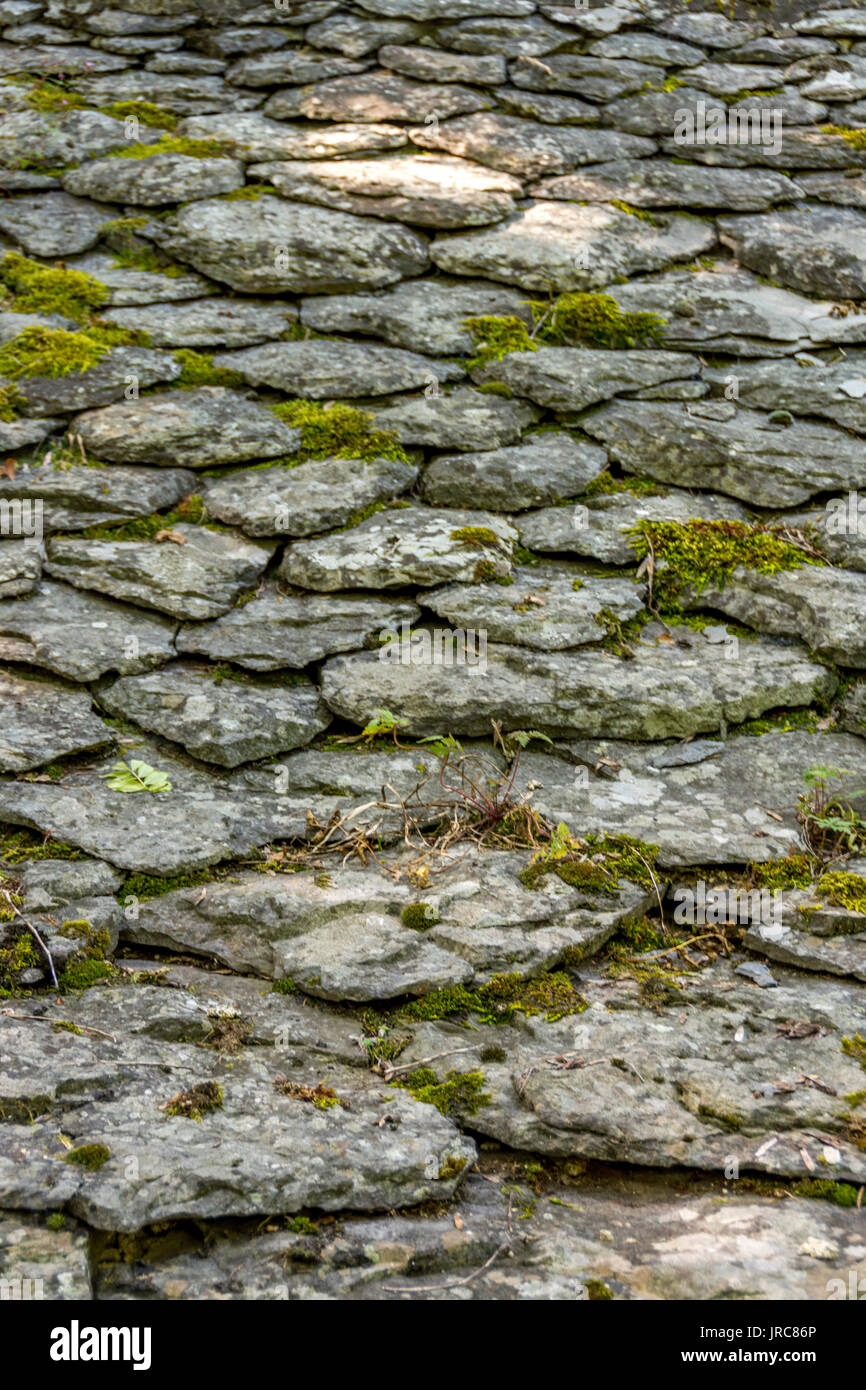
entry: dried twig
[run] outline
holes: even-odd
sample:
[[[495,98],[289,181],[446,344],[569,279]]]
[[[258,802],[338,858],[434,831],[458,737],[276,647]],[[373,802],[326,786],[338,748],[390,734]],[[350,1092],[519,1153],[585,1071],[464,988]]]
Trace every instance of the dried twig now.
[[[34,925],[21,913],[7,889],[3,888],[2,892],[14,915],[32,934],[43,953],[47,961],[53,984],[56,990],[60,988],[52,956],[42,937]]]

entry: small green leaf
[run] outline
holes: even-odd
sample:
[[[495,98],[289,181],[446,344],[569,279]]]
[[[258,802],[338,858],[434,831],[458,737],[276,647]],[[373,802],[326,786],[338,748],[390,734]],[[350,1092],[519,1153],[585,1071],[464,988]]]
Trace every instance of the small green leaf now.
[[[156,793],[171,790],[171,783],[167,774],[154,768],[139,759],[130,759],[129,763],[122,761],[116,762],[107,774],[103,774],[110,789],[123,792],[138,792],[145,791]]]

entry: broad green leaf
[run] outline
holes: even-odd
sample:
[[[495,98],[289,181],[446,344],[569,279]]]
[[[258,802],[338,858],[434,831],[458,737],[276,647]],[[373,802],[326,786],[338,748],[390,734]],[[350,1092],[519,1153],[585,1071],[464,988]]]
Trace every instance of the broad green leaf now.
[[[171,783],[167,774],[154,768],[139,759],[130,759],[128,763],[123,761],[117,761],[105,776],[110,789],[122,792],[138,792],[145,791],[156,793],[171,790]]]

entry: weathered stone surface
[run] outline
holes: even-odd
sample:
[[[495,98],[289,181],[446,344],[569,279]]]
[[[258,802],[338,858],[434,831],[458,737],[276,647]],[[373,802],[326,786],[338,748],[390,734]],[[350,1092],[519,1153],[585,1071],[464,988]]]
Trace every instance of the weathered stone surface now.
[[[400,220],[419,225],[450,228],[494,223],[516,211],[514,199],[522,196],[522,183],[508,174],[487,170],[470,161],[434,154],[410,154],[370,159],[307,161],[252,166],[252,176],[267,178],[284,196],[349,212]]]
[[[283,48],[270,52],[260,53],[240,60],[225,72],[226,81],[236,86],[251,87],[273,86],[281,83],[304,84],[316,84],[326,79],[354,74],[364,71],[370,64],[328,54],[316,54],[292,48]]]
[[[523,430],[537,419],[539,412],[532,405],[469,389],[457,389],[447,393],[398,398],[393,404],[374,409],[374,418],[380,427],[393,431],[402,443],[436,448],[459,449],[471,452],[495,449],[518,442]]]
[[[0,448],[6,451],[20,449],[30,445],[39,443],[61,423],[56,419],[35,419],[31,418],[14,420],[10,422],[0,422]]]
[[[378,57],[382,66],[398,72],[406,76],[428,82],[467,82],[476,85],[493,86],[505,81],[506,69],[505,59],[501,55],[473,56],[427,48],[386,44],[379,49]]]
[[[535,14],[518,19],[505,16],[499,11],[496,16],[471,17],[454,24],[441,25],[438,29],[438,40],[447,48],[458,52],[483,55],[500,54],[508,58],[547,54],[575,37],[566,28],[549,22]],[[488,3],[478,8],[490,8]]]
[[[311,340],[307,341],[274,343],[215,356],[215,365],[240,371],[251,386],[266,386],[309,399],[359,398],[391,394],[425,386],[436,380],[451,380],[464,374],[459,367],[394,348],[362,343]]]
[[[792,124],[784,124],[777,138],[767,143],[741,143],[732,141],[723,145],[683,144],[672,138],[661,139],[661,149],[667,155],[681,157],[685,151],[691,160],[713,166],[732,166],[736,167],[760,165],[791,173],[796,178],[800,170],[837,170],[862,166],[865,153],[842,134],[832,130],[816,128],[806,123],[823,115],[821,108],[796,98],[800,110],[796,106],[787,113],[792,120]],[[669,118],[657,133],[672,131],[673,123]],[[773,105],[785,102],[785,96],[773,99]],[[679,97],[683,94],[678,90],[673,96]],[[712,104],[712,98],[706,98],[708,106]],[[627,98],[638,103],[641,98]],[[802,211],[817,211],[810,208]]]
[[[97,158],[129,143],[122,122],[96,111],[71,109],[65,113],[48,115],[31,110],[3,112],[4,140],[0,156],[0,164],[7,167],[17,165],[20,161],[36,159],[42,165],[56,168],[81,159]]]
[[[315,686],[307,682],[284,685],[238,681],[231,678],[217,682],[208,668],[172,665],[148,674],[123,677],[99,692],[100,705],[109,712],[130,718],[140,727],[182,744],[195,757],[230,768],[245,762],[276,755],[308,743],[330,723],[330,716]]]
[[[702,635],[682,630],[682,642],[659,642],[650,627],[629,660],[603,651],[587,650],[571,653],[528,653],[526,648],[489,643],[482,677],[473,665],[402,664],[397,649],[391,661],[366,652],[332,658],[323,666],[322,694],[333,711],[359,725],[367,725],[377,708],[386,708],[407,719],[409,728],[416,733],[486,734],[493,719],[507,728],[535,728],[549,736],[647,738],[683,737],[751,719],[774,707],[804,705],[834,689],[835,679],[827,668],[810,659],[804,649],[762,638],[740,644],[737,661],[729,660]]]
[[[66,44],[62,46],[38,45],[31,47],[22,47],[3,43],[0,47],[0,74],[7,75],[60,68],[69,75],[78,75],[89,69],[95,72],[114,73],[126,67],[126,61],[121,57],[95,51],[89,47]],[[108,80],[113,84],[121,79],[114,77]]]
[[[233,535],[185,523],[171,527],[171,536],[180,540],[150,541],[117,541],[55,538],[48,543],[47,573],[81,588],[90,589],[164,612],[178,618],[199,619],[212,618],[227,611],[245,590],[258,582],[272,553],[273,546],[240,539]]]
[[[24,533],[38,523],[44,531],[77,530],[110,521],[121,521],[169,507],[195,490],[195,475],[184,470],[154,470],[145,468],[101,467],[95,464],[54,466],[48,461],[36,466],[18,465],[14,478],[0,477],[0,504],[7,504],[9,518],[14,519],[18,502]]]
[[[518,510],[578,494],[603,470],[607,459],[604,451],[563,431],[547,430],[527,436],[521,445],[473,454],[440,455],[434,458],[424,472],[421,485],[422,499],[434,506],[458,506],[476,505],[496,510]]]
[[[190,270],[174,266],[169,274],[149,269],[145,270],[121,264],[111,255],[97,250],[67,262],[70,269],[81,270],[99,280],[109,292],[109,304],[118,307],[173,301],[194,300],[217,291],[214,284]]]
[[[802,195],[801,188],[786,176],[771,171],[724,169],[685,165],[662,159],[628,159],[595,166],[581,172],[543,180],[530,190],[537,197],[579,201],[610,201],[620,199],[640,208],[719,208],[738,211],[766,210],[775,202],[788,202]]]
[[[849,169],[844,171],[798,175],[798,183],[806,197],[829,203],[847,205],[861,209],[866,208],[866,179],[862,175],[854,177]]]
[[[476,381],[501,381],[515,394],[557,411],[580,411],[593,404],[622,392],[630,392],[667,382],[696,377],[701,369],[697,357],[684,354],[636,349],[628,351],[544,347],[533,352],[514,352],[473,372]]]
[[[118,347],[112,349],[93,367],[83,373],[52,377],[25,377],[17,385],[26,403],[26,409],[39,416],[54,412],[65,413],[109,404],[122,399],[132,380],[142,389],[157,382],[174,380],[180,373],[180,365],[170,354],[139,347]]]
[[[371,294],[347,294],[303,299],[301,306],[301,322],[319,331],[355,332],[372,335],[412,351],[444,356],[469,353],[473,348],[472,336],[464,326],[465,318],[487,315],[528,317],[525,296],[519,292],[487,281],[457,281],[443,278],[434,280],[406,281],[392,288]]]
[[[694,519],[718,519],[747,520],[748,512],[731,499],[710,493],[692,494],[678,489],[660,490],[658,495],[637,495],[627,492],[597,495],[567,507],[546,507],[515,519],[523,545],[541,553],[585,555],[607,564],[623,565],[635,562],[637,555],[629,531],[643,521],[688,521]]]
[[[302,124],[293,125],[270,119],[259,112],[247,112],[187,118],[177,128],[182,135],[199,139],[216,139],[222,142],[233,157],[245,161],[317,159],[398,148],[406,143],[406,131],[399,126],[371,122],[323,125],[311,129]]]
[[[192,391],[165,392],[86,413],[75,420],[74,429],[81,436],[87,449],[103,459],[125,463],[144,463],[204,468],[218,464],[276,457],[294,451],[300,441],[300,432],[284,425],[272,412],[234,391],[221,387],[205,387]]]
[[[518,87],[506,86],[496,89],[494,93],[505,115],[520,117],[556,126],[595,124],[598,119],[598,109],[595,105],[572,96],[568,97],[526,90]]]
[[[318,538],[294,542],[285,549],[278,573],[290,583],[325,592],[349,588],[392,588],[412,583],[431,585],[447,581],[470,581],[481,563],[490,566],[492,575],[503,576],[508,573],[512,545],[517,533],[503,518],[487,512],[412,507],[381,511],[349,530]]]
[[[111,670],[124,674],[144,670],[170,659],[174,655],[173,634],[175,625],[163,617],[89,593],[45,580],[31,594],[12,602],[0,603],[0,658],[39,666],[78,681],[92,680]]]
[[[625,622],[643,609],[642,590],[631,579],[590,577],[577,566],[560,563],[515,569],[513,585],[479,584],[452,584],[424,595],[424,605],[457,628],[484,632],[486,640],[522,645],[544,651],[555,651],[600,642],[605,634],[605,616]]]
[[[825,363],[813,357],[797,358],[783,362],[759,362],[740,365],[733,369],[739,401],[748,407],[771,411],[785,410],[802,415],[825,417],[850,430],[866,434],[866,352],[851,351],[838,361]],[[714,394],[722,395],[729,373],[709,368],[704,375],[714,387]]]
[[[490,99],[469,87],[451,84],[415,82],[382,69],[358,76],[340,77],[305,87],[288,88],[271,96],[263,108],[265,116],[279,119],[300,116],[310,119],[340,122],[366,121],[379,122],[422,122],[432,116],[439,120],[466,112],[476,112],[491,108]]]
[[[183,626],[177,636],[178,651],[203,653],[215,660],[228,660],[253,670],[272,670],[284,667],[302,668],[328,654],[363,647],[371,638],[418,618],[420,610],[414,603],[356,594],[288,594],[266,589],[262,594],[213,622]]]
[[[14,540],[0,542],[0,600],[31,592],[39,580],[44,559],[44,550],[40,542],[31,540]]]
[[[179,201],[207,198],[241,188],[244,182],[243,166],[238,160],[223,158],[200,158],[179,154],[154,154],[147,158],[117,158],[94,160],[64,176],[63,185],[68,192],[104,202],[120,202],[146,206],[163,205]]]
[[[440,269],[457,274],[489,276],[530,290],[557,291],[600,288],[619,276],[657,269],[695,256],[711,247],[715,236],[711,228],[697,219],[680,215],[659,217],[657,227],[612,207],[596,204],[581,206],[541,200],[495,228],[437,239],[430,247],[430,257]]]
[[[738,409],[730,402],[680,403],[621,402],[600,407],[581,423],[628,472],[642,472],[662,481],[713,488],[762,506],[783,506],[797,503],[820,491],[856,485],[862,473],[862,443],[832,426],[799,422],[775,426],[765,412]]]
[[[221,76],[193,74],[159,74],[140,69],[130,69],[113,78],[95,77],[79,80],[77,90],[97,107],[116,101],[150,101],[180,115],[188,116],[233,110],[242,111],[258,106],[262,96],[253,92],[244,93],[226,83]]]
[[[154,347],[191,348],[210,347],[239,348],[283,337],[297,316],[296,308],[287,302],[250,299],[242,300],[215,296],[185,303],[169,303],[145,305],[140,307],[110,309],[101,314],[102,320],[131,330],[146,332]]]
[[[40,1296],[53,1301],[89,1301],[93,1296],[88,1250],[89,1238],[86,1229],[68,1223],[62,1230],[50,1230],[39,1219],[4,1211],[0,1217],[0,1273],[9,1287],[16,1288],[16,1281],[21,1281],[20,1289],[39,1290]]]
[[[806,206],[787,211],[719,219],[720,234],[724,242],[732,247],[742,263],[766,276],[809,294],[825,295],[835,299],[858,299],[866,295],[866,215],[853,209]]]
[[[306,536],[345,525],[371,505],[394,498],[409,489],[417,479],[418,469],[399,460],[374,460],[331,459],[307,463],[288,469],[281,467],[245,470],[230,474],[211,484],[205,495],[209,514],[254,536],[288,535]]]
[[[614,131],[537,125],[533,122],[502,114],[480,114],[411,130],[412,141],[427,148],[444,150],[453,155],[476,161],[520,178],[537,178],[544,174],[559,174],[579,166],[619,158],[640,157],[654,153],[655,147],[651,141]]]
[[[86,751],[112,741],[112,730],[92,713],[90,695],[50,681],[28,679],[3,670],[0,674],[0,687],[4,708],[3,732],[0,736],[0,770],[5,772],[29,769],[69,754]]]
[[[51,258],[69,256],[86,250],[96,243],[103,225],[110,217],[109,211],[99,205],[63,192],[48,192],[5,199],[0,210],[0,230],[14,239],[27,254]]]
[[[283,292],[322,293],[382,288],[408,275],[420,273],[427,265],[427,243],[418,233],[399,224],[384,224],[333,210],[294,205],[266,194],[253,202],[204,200],[176,212],[148,230],[156,242],[167,251],[235,289],[257,292]]]
[[[52,1117],[33,1128],[17,1122],[3,1125],[0,1173],[6,1205],[45,1211],[65,1207],[97,1229],[131,1231],[155,1221],[180,1218],[261,1215],[310,1207],[385,1210],[450,1194],[476,1150],[436,1108],[419,1104],[404,1091],[387,1090],[355,1070],[324,1062],[315,1074],[292,1066],[283,1048],[263,1059],[235,1059],[230,1072],[217,1054],[173,1041],[125,1037],[117,1041],[39,1031],[42,1066],[29,1059],[20,1029],[36,1025],[9,1020],[4,1030],[19,1059],[4,1089],[4,1102],[24,1116],[29,1095],[45,1098]],[[199,1122],[160,1109],[179,1092],[206,1081],[217,1081],[224,1094],[223,1104]],[[324,1111],[278,1092],[273,1083],[284,1070],[303,1084],[331,1083],[345,1103]],[[96,1172],[63,1160],[67,1150],[51,1140],[60,1126],[78,1146],[97,1140],[108,1146],[112,1158]],[[62,1099],[73,1075],[78,1093],[73,1107]],[[33,1144],[25,1163],[20,1162],[22,1140]],[[154,1085],[152,1063],[163,1063],[158,1085]],[[394,1117],[395,1125],[378,1125],[385,1113]],[[124,1161],[135,1154],[136,1166]]]

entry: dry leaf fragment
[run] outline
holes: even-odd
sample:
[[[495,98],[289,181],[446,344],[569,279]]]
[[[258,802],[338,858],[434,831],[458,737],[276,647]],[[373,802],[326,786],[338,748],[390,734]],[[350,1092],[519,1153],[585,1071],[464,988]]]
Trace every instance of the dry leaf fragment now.
[[[4,476],[14,481],[16,476],[17,462],[15,458],[10,457],[6,459],[0,468],[0,475]]]
[[[154,537],[155,542],[170,542],[182,546],[186,544],[186,538],[180,533],[176,531],[168,529],[164,529],[157,532]]]

